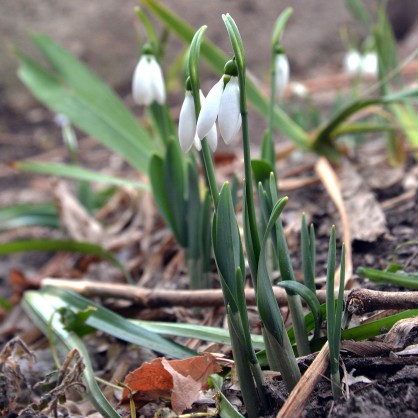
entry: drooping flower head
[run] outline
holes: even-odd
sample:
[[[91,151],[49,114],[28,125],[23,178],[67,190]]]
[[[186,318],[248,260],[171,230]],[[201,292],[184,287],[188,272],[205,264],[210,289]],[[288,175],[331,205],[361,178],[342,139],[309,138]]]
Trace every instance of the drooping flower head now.
[[[186,87],[185,98],[180,111],[178,133],[180,145],[184,153],[188,153],[193,145],[199,152],[201,149],[201,141],[197,135],[196,130],[196,115],[195,104],[191,89],[190,77],[186,82]],[[217,149],[217,136],[216,125],[213,124],[206,136],[209,145],[213,152]],[[205,104],[205,98],[202,92],[199,91],[201,105]]]
[[[281,45],[277,44],[274,51],[275,82],[276,94],[277,99],[280,100],[283,98],[285,90],[289,81],[289,63],[284,49]]]
[[[240,100],[240,93],[238,81],[238,72],[235,60],[231,60],[226,63],[224,70],[224,74],[221,78],[209,92],[205,102],[202,104],[202,108],[197,123],[197,134],[200,139],[204,138],[218,119],[219,129],[225,143],[229,144],[235,136],[241,127]]]
[[[160,104],[165,103],[166,96],[164,80],[162,70],[153,53],[151,45],[147,44],[142,48],[142,53],[133,75],[132,87],[133,97],[135,102],[140,105],[149,105],[155,101]]]
[[[361,71],[361,64],[362,58],[360,54],[357,50],[353,49],[352,49],[344,55],[343,64],[343,68],[346,74],[351,75],[356,75],[360,73]]]

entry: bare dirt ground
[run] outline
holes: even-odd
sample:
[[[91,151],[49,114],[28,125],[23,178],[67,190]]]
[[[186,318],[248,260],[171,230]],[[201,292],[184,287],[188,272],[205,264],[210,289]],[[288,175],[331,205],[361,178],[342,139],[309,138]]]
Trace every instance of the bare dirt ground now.
[[[353,274],[349,283],[350,288],[363,287],[377,289],[375,285],[356,276],[356,267],[363,266],[384,269],[391,261],[397,244],[416,240],[418,228],[417,203],[418,173],[413,151],[405,143],[406,157],[403,165],[392,167],[388,162],[383,138],[376,136],[366,140],[361,146],[347,149],[347,155],[335,169],[344,191],[344,201],[348,210],[351,229]],[[26,342],[36,357],[30,366],[30,358],[24,354],[2,357],[0,364],[0,409],[9,418],[20,416],[31,417],[53,416],[51,412],[37,412],[33,407],[22,415],[18,415],[26,405],[40,405],[41,395],[48,392],[33,387],[54,369],[48,342],[24,313],[19,305],[22,292],[28,288],[37,288],[45,276],[79,278],[87,277],[96,280],[122,282],[121,275],[104,263],[77,255],[26,254],[0,258],[0,295],[11,300],[15,306],[10,312],[0,308],[0,343],[3,347],[16,335]],[[334,404],[327,378],[323,378],[315,389],[303,417],[413,417],[418,415],[418,371],[416,354],[397,357],[390,353],[360,357],[347,348],[342,353],[343,374],[351,379],[347,386],[346,399]],[[53,181],[44,177],[18,174],[6,165],[11,161],[28,158],[38,158],[44,161],[68,161],[68,155],[61,143],[60,130],[53,124],[53,115],[41,106],[32,104],[22,112],[7,107],[0,113],[0,168],[1,206],[19,203],[37,203],[52,200]],[[318,241],[318,288],[323,288],[329,232],[332,223],[337,225],[339,244],[343,241],[341,219],[315,169],[317,157],[296,152],[288,158],[279,160],[279,184],[282,195],[289,195],[289,203],[283,216],[288,242],[297,276],[301,277],[299,232],[301,212],[305,212],[316,228]],[[137,230],[149,234],[126,249],[133,275],[138,284],[153,289],[186,289],[188,281],[179,249],[147,196],[139,195],[139,207],[146,213]],[[132,350],[125,344],[100,333],[86,339],[96,369],[104,379],[120,379],[130,370],[155,357],[156,353],[143,349]],[[222,327],[225,313],[223,308],[186,309],[182,307],[138,308],[133,302],[104,299],[100,301],[120,314],[136,318],[175,322],[196,322]],[[318,67],[313,51],[305,51],[315,69],[314,74],[305,65],[295,66],[298,76],[311,86],[326,85],[314,92],[313,99],[318,101],[322,112],[326,114],[330,106],[330,96],[335,92],[333,71],[339,64],[339,54],[332,58],[330,66]],[[111,154],[93,140],[80,134],[80,156],[83,165],[113,174],[133,178],[137,177],[120,158]],[[63,417],[97,416],[92,407],[76,389],[67,393],[67,401],[62,408]],[[218,165],[221,172],[227,177],[235,170],[242,173],[241,156],[238,149],[222,149],[218,155]],[[41,228],[2,232],[1,241],[25,237],[63,236],[62,232],[54,232]],[[399,251],[398,262],[411,272],[418,271],[417,247],[409,246]],[[250,2],[231,2],[241,13],[240,18],[245,22],[257,6]],[[264,128],[263,122],[258,116],[251,116],[252,135],[259,139]],[[279,379],[275,378],[274,385],[279,388],[276,411],[281,407],[287,394]],[[128,104],[132,104],[129,92],[129,81],[117,88]],[[108,217],[113,220],[124,212],[126,201],[123,196],[119,207]],[[228,388],[227,395],[240,406],[239,393]],[[196,350],[209,348],[204,344],[189,340],[188,345]],[[412,32],[403,45],[407,50],[417,37]],[[9,360],[20,366],[6,372],[4,366]],[[312,362],[313,358],[302,359],[300,366],[303,371]],[[156,407],[142,410],[142,416],[153,416]],[[325,45],[316,58],[321,62],[327,51]],[[266,85],[265,73],[258,74],[261,85]],[[16,380],[20,385],[11,389],[6,384]],[[108,391],[113,403],[118,404],[114,392]],[[249,58],[256,68],[258,59],[256,55]],[[215,347],[229,356],[228,347]],[[125,416],[129,416],[128,408],[123,407],[120,411]],[[252,317],[256,331],[258,318],[255,313]],[[286,148],[282,138],[278,138],[281,150]],[[215,288],[220,286],[214,273],[213,281]],[[192,411],[198,411],[199,406],[195,405]]]

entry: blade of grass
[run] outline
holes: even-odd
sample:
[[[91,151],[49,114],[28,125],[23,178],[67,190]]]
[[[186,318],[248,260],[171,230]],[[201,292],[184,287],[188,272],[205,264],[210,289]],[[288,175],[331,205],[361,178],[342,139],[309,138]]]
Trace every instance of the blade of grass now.
[[[124,274],[128,282],[132,283],[133,280],[129,272],[119,260],[111,253],[106,251],[101,247],[94,244],[83,242],[61,240],[45,239],[34,239],[32,240],[28,240],[12,241],[0,244],[0,254],[5,255],[22,252],[44,251],[53,252],[61,251],[66,252],[73,252],[96,255],[117,266]]]
[[[19,78],[40,101],[57,113],[65,114],[73,124],[88,134],[94,137],[106,146],[121,155],[134,167],[146,173],[150,156],[157,150],[156,144],[150,138],[147,133],[137,122],[133,115],[116,95],[97,77],[79,61],[67,51],[45,35],[36,34],[31,36],[33,42],[51,66],[54,71],[45,68],[22,52],[17,52],[20,62],[18,73]]]
[[[418,274],[398,273],[386,272],[381,270],[361,267],[359,267],[356,272],[361,276],[373,281],[383,283],[388,283],[400,286],[402,286],[414,289],[418,289]]]
[[[0,209],[0,231],[26,226],[41,226],[55,228],[59,226],[58,214],[55,205],[51,203],[46,203],[44,204],[34,205],[24,204],[14,205]]]
[[[161,322],[137,320],[130,320],[134,323],[137,324],[146,329],[164,335],[174,335],[179,337],[194,338],[204,341],[209,341],[224,344],[231,344],[230,336],[228,330],[220,328],[200,325],[177,323]],[[264,349],[263,336],[251,334],[251,340],[255,349]]]
[[[123,186],[132,187],[138,189],[148,190],[150,188],[147,184],[136,181],[116,177],[107,175],[91,170],[82,167],[71,165],[55,163],[30,161],[16,161],[11,164],[12,168],[23,171],[42,174],[52,175],[84,181],[105,183],[117,186]]]
[[[88,308],[94,308],[94,312],[87,318],[86,324],[122,340],[177,358],[185,358],[191,356],[196,355],[196,352],[173,342],[130,322],[130,321],[97,304],[74,293],[60,288],[49,286],[41,288],[41,292],[44,298],[44,302],[57,309],[61,307],[71,308],[77,310],[84,310]]]

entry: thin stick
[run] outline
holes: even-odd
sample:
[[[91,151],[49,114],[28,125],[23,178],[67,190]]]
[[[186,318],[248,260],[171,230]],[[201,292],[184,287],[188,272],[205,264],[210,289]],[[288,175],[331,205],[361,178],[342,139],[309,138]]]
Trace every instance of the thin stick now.
[[[324,374],[328,366],[329,360],[329,352],[328,343],[327,341],[311,365],[304,374],[290,394],[284,405],[276,416],[276,418],[299,418],[302,414],[309,399],[310,395],[321,378]]]
[[[398,292],[393,292],[377,291],[365,289],[355,289],[348,295],[347,304],[349,313],[360,315],[378,310],[387,310],[394,309],[398,310],[407,309],[418,309],[418,292],[414,291]]]
[[[175,290],[149,289],[121,284],[105,283],[86,280],[73,280],[53,278],[46,278],[41,281],[41,286],[45,286],[49,285],[67,289],[88,297],[109,297],[133,301],[137,307],[152,308],[171,306],[196,307],[217,307],[225,305],[221,289],[211,290]],[[274,287],[274,293],[279,304],[283,306],[287,305],[287,298],[285,290],[278,287]],[[245,291],[246,301],[248,305],[255,305],[256,301],[253,289],[247,288]],[[325,303],[325,291],[319,289],[317,293],[320,303]]]

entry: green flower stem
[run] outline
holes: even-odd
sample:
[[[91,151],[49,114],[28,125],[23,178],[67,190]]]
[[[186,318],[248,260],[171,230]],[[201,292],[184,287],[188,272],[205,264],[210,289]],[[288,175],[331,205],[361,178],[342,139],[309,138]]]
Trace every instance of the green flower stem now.
[[[293,295],[287,294],[289,308],[295,332],[295,336],[299,355],[303,356],[311,354],[304,318],[304,314],[302,306],[300,297],[297,295]]]
[[[190,288],[194,290],[206,289],[210,288],[210,282],[209,273],[203,270],[203,262],[202,258],[194,258],[189,256],[186,251],[187,266],[187,270],[190,278]]]
[[[241,82],[242,77],[239,77],[241,105],[242,127],[243,137],[244,159],[246,196],[252,242],[256,259],[256,264],[257,266],[260,252],[260,242],[258,232],[257,221],[255,209],[253,190],[252,185],[253,185],[252,176],[251,161],[248,122],[248,112],[246,107],[245,86],[245,81]]]
[[[242,118],[242,129],[243,143],[244,159],[246,199],[251,237],[256,264],[258,266],[260,250],[260,240],[258,230],[255,208],[253,191],[252,172],[251,164],[250,145],[248,121],[248,114],[246,94],[246,64],[245,53],[241,37],[237,26],[235,22],[229,14],[222,16],[228,32],[233,49],[238,71],[238,78],[240,93],[240,110]]]
[[[266,142],[266,148],[268,151],[269,161],[272,166],[274,172],[276,173],[276,157],[275,148],[273,140],[273,130],[274,110],[275,106],[276,86],[275,80],[276,74],[276,70],[274,62],[275,58],[274,52],[273,50],[271,65],[271,70],[270,93],[269,113],[268,124],[268,128]]]
[[[167,105],[163,105],[157,104],[158,111],[162,125],[161,123],[162,129],[162,139],[165,147],[167,147],[170,136],[170,128],[165,107]]]
[[[196,122],[198,119],[201,108],[200,98],[199,63],[200,47],[203,35],[206,29],[206,26],[202,26],[195,34],[192,40],[189,53],[188,66],[190,81],[195,107]],[[219,191],[217,183],[212,155],[208,144],[206,138],[201,141],[202,145],[202,151],[201,155],[203,155],[202,161],[205,168],[206,180],[216,209],[218,204],[219,196]]]
[[[259,393],[256,387],[254,379],[253,372],[250,362],[248,360],[248,356],[246,351],[242,346],[238,337],[234,330],[234,326],[230,317],[233,313],[229,313],[227,317],[228,319],[228,327],[230,331],[231,343],[232,350],[237,372],[243,398],[247,411],[248,417],[253,418],[258,418],[261,412],[259,408],[260,404]]]

